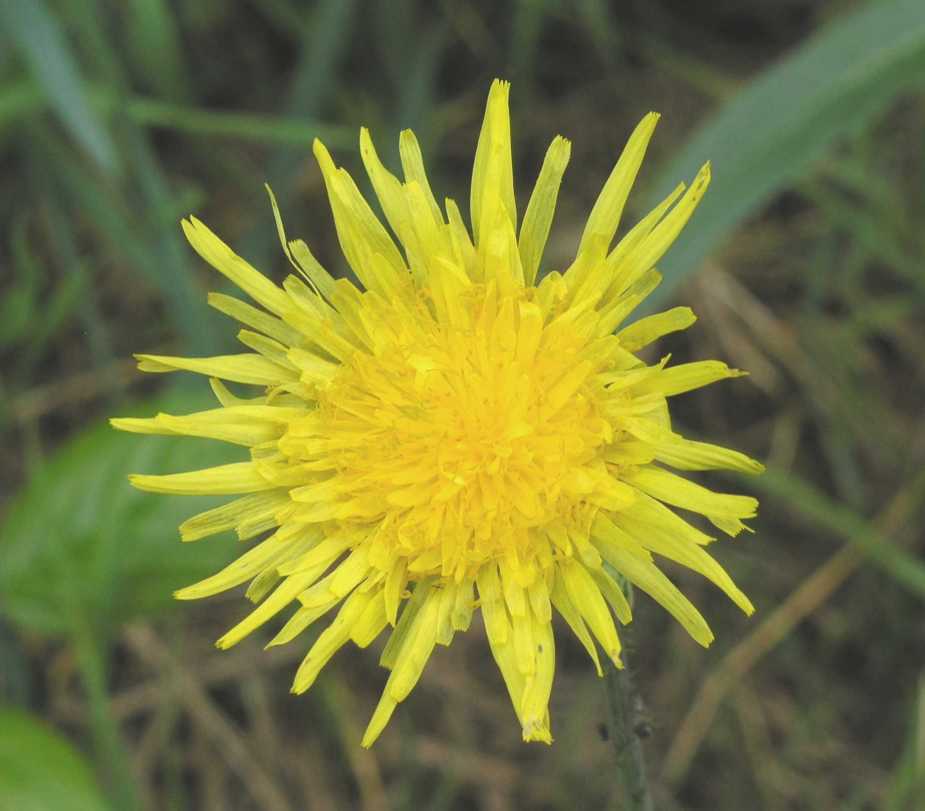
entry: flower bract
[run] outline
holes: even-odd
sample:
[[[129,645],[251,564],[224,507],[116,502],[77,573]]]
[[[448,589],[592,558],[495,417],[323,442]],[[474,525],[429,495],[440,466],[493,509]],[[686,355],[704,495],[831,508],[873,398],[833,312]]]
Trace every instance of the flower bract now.
[[[255,608],[216,643],[227,649],[284,611],[288,617],[269,644],[289,643],[322,617],[326,624],[295,674],[293,692],[307,691],[331,657],[349,641],[363,648],[388,631],[380,663],[391,672],[362,742],[370,746],[418,681],[436,645],[446,645],[479,614],[526,740],[551,741],[549,701],[555,667],[554,614],[560,615],[601,671],[599,652],[621,667],[620,624],[632,619],[621,577],[655,599],[701,644],[714,638],[702,615],[658,566],[670,560],[707,577],[747,614],[753,606],[707,550],[712,537],[680,517],[672,508],[698,513],[723,534],[737,535],[758,507],[754,498],[713,492],[675,472],[723,468],[752,474],[762,467],[741,453],[682,437],[671,428],[668,398],[741,373],[717,361],[644,363],[639,350],[696,320],[685,306],[625,323],[661,279],[655,267],[692,215],[710,180],[709,164],[612,243],[658,117],[650,112],[634,131],[589,214],[574,261],[561,272],[540,267],[571,145],[562,136],[553,139],[522,217],[515,204],[507,83],[492,84],[471,175],[470,230],[454,200],[436,201],[418,143],[410,130],[400,134],[401,179],[384,167],[365,128],[360,135],[360,155],[387,222],[381,223],[354,183],[318,140],[314,145],[343,254],[357,282],[329,274],[301,240],[288,241],[271,192],[280,241],[294,272],[279,287],[244,261],[195,217],[182,226],[195,251],[253,301],[212,293],[209,304],[241,323],[242,354],[202,358],[138,355],[142,371],[189,370],[209,377],[219,405],[199,413],[113,420],[120,430],[212,438],[246,447],[247,460],[197,471],[132,477],[134,486],[163,494],[228,494],[233,500],[184,521],[179,533],[188,542],[233,529],[241,540],[259,539],[225,570],[177,592],[179,599],[203,598],[246,583]]]

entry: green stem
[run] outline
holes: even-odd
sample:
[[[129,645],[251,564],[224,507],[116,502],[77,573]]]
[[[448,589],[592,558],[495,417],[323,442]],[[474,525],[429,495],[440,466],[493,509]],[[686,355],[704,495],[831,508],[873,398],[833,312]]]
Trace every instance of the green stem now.
[[[89,704],[91,729],[98,763],[104,771],[104,775],[114,807],[126,811],[137,808],[136,792],[126,751],[122,743],[117,722],[112,713],[107,690],[106,665],[106,642],[100,639],[91,627],[81,626],[75,630],[72,638]]]
[[[607,698],[609,735],[616,753],[621,794],[619,807],[625,811],[654,811],[648,784],[640,732],[642,728],[638,710],[640,705],[629,667],[626,663],[626,647],[624,643],[624,668],[618,669],[608,661],[605,668],[605,690]],[[622,578],[617,576],[631,605],[633,598],[631,585]]]

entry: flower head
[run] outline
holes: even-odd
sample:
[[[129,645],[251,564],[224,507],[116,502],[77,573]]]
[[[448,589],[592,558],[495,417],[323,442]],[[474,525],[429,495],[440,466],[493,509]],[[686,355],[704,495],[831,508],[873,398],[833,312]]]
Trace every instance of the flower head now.
[[[563,272],[538,273],[570,147],[561,136],[552,141],[519,228],[514,193],[507,83],[496,81],[491,88],[472,173],[471,235],[455,202],[436,203],[417,141],[409,130],[400,135],[403,181],[384,168],[365,129],[360,134],[361,157],[392,233],[378,220],[346,171],[337,167],[320,141],[314,143],[344,256],[361,286],[327,273],[302,241],[288,241],[271,193],[282,248],[297,272],[278,287],[244,261],[195,217],[182,223],[194,250],[260,305],[213,293],[209,304],[242,323],[243,354],[205,358],[138,355],[142,371],[188,370],[209,376],[220,407],[190,415],[113,420],[123,430],[209,437],[248,447],[250,460],[187,473],[132,476],[134,486],[160,493],[237,495],[230,503],[197,515],[179,527],[186,542],[234,529],[242,540],[271,533],[221,572],[176,593],[180,599],[203,598],[250,581],[247,596],[259,605],[216,643],[227,649],[291,605],[295,608],[270,645],[287,643],[328,612],[338,609],[297,670],[292,691],[305,692],[337,650],[350,640],[363,648],[390,628],[381,663],[391,671],[362,743],[369,746],[416,684],[436,644],[447,645],[480,608],[492,652],[504,678],[525,740],[551,741],[548,706],[555,664],[552,614],[559,613],[584,645],[599,672],[598,646],[621,667],[617,620],[628,624],[632,612],[614,575],[622,576],[658,601],[704,646],[714,638],[703,617],[656,565],[657,555],[702,573],[748,614],[753,606],[704,547],[712,540],[665,505],[701,513],[721,531],[736,536],[758,505],[751,497],[714,493],[666,469],[759,471],[761,466],[738,452],[683,438],[671,430],[666,398],[740,374],[717,361],[646,365],[635,354],[653,340],[694,323],[692,311],[682,306],[621,326],[661,279],[654,267],[690,217],[710,181],[706,165],[686,190],[683,183],[611,248],[621,213],[659,116],[649,113],[635,129],[589,216],[574,262]],[[245,399],[229,392],[222,380],[257,387],[261,393]]]

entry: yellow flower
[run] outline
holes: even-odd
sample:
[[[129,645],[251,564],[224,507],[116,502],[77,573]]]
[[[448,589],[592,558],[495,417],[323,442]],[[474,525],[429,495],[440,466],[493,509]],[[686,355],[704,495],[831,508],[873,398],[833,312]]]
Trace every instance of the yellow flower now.
[[[472,170],[470,234],[454,200],[439,207],[427,179],[419,143],[409,130],[400,135],[403,181],[384,168],[365,129],[359,134],[362,160],[400,250],[344,169],[337,168],[322,143],[314,143],[344,256],[363,288],[326,272],[303,241],[287,242],[276,203],[270,194],[283,251],[297,271],[278,288],[193,217],[182,224],[195,251],[261,307],[218,293],[208,303],[246,326],[237,335],[250,352],[207,359],[138,355],[143,371],[188,370],[209,376],[220,407],[190,415],[112,420],[123,431],[212,437],[250,448],[250,460],[182,474],[131,476],[134,486],[154,492],[240,496],[181,524],[181,537],[187,542],[233,529],[242,540],[271,532],[223,571],[176,593],[179,599],[203,598],[250,581],[247,596],[259,606],[216,643],[227,649],[291,605],[296,608],[269,645],[287,643],[336,606],[339,610],[308,652],[295,676],[293,692],[303,693],[339,648],[351,640],[362,648],[392,627],[380,663],[391,671],[362,743],[369,747],[417,682],[436,644],[448,645],[480,607],[489,642],[526,740],[551,741],[548,706],[555,665],[553,609],[565,619],[601,673],[596,642],[619,668],[621,646],[613,615],[625,624],[632,618],[615,573],[658,600],[703,646],[714,638],[704,618],[655,564],[657,555],[697,571],[718,586],[747,614],[753,606],[704,547],[712,540],[664,505],[697,512],[726,534],[737,535],[758,505],[752,497],[714,493],[667,470],[730,469],[753,474],[762,466],[739,452],[682,438],[671,429],[666,398],[742,373],[716,361],[646,365],[635,354],[655,339],[693,324],[692,310],[682,306],[620,326],[661,279],[654,267],[685,225],[709,183],[707,164],[686,191],[682,184],[610,249],[622,211],[659,116],[649,113],[635,129],[591,212],[573,263],[564,271],[537,275],[571,145],[561,136],[552,141],[519,228],[514,194],[507,82],[493,82]],[[221,381],[257,386],[263,393],[245,399],[231,393]]]

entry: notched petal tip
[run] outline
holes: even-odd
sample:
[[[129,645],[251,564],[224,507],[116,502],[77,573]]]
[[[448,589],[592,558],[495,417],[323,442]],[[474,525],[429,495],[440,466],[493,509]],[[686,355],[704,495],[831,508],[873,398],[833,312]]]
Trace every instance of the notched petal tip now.
[[[549,727],[543,722],[529,722],[522,727],[522,740],[525,742],[538,742],[550,745],[554,742]]]

